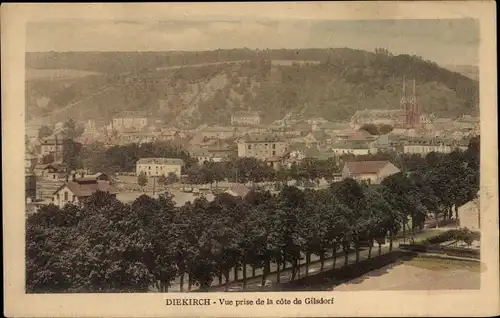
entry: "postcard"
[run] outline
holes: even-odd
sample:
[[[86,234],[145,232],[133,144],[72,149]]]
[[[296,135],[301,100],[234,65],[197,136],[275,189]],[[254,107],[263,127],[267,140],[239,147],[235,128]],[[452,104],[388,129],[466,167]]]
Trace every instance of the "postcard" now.
[[[171,317],[489,316],[499,314],[498,183],[495,3],[486,1],[346,2],[7,4],[2,6],[2,128],[5,316],[14,317]]]

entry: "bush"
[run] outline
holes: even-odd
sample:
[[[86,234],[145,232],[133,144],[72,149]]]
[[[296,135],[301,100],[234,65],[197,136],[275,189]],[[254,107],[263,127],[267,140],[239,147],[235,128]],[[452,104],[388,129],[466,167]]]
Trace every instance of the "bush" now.
[[[451,241],[462,241],[469,246],[476,240],[480,240],[480,233],[478,232],[472,231],[467,228],[462,228],[460,229],[456,229],[447,231],[438,235],[427,239],[421,242],[422,244],[431,245],[439,244],[444,242]]]

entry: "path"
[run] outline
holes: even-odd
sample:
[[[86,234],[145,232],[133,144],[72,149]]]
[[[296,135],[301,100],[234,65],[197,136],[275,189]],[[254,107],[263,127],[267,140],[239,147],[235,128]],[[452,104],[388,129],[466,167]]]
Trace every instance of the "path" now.
[[[254,291],[263,290],[260,286],[262,279],[262,269],[256,269],[254,278],[252,275],[252,270],[250,266],[247,266],[247,286],[245,291]],[[319,273],[321,265],[319,261],[319,257],[315,255],[311,255],[311,263],[309,266],[309,275]],[[241,281],[234,282],[234,271],[231,271],[229,277],[230,282],[229,287],[229,291],[241,291],[243,290]],[[276,284],[277,275],[276,270],[276,264],[271,264],[271,272],[266,278],[266,283],[272,285]],[[280,283],[285,283],[291,281],[291,268],[289,263],[287,269],[280,272]],[[223,292],[225,289],[225,283],[223,280],[222,285],[217,284],[219,279],[215,278],[209,291]],[[344,266],[344,256],[343,252],[337,252],[336,264],[335,268],[340,268]],[[415,235],[415,240],[419,240],[428,237],[428,231],[433,230],[443,231],[447,229],[429,229]],[[169,291],[172,292],[180,292],[179,277],[173,281]],[[296,279],[304,277],[306,267],[303,260],[299,270],[297,270]],[[359,252],[359,261],[367,260],[369,251],[366,247]],[[333,265],[333,260],[329,254],[329,258],[325,259],[324,267],[324,271],[331,269]],[[356,255],[354,251],[348,254],[348,264],[355,264]],[[393,250],[398,249],[399,244],[406,241],[402,238],[393,241]],[[382,245],[381,251],[381,255],[385,254],[389,252],[389,242]],[[378,244],[373,247],[371,257],[378,256]],[[187,292],[187,284],[188,278],[186,274],[184,281],[184,291]],[[238,278],[242,280],[242,270],[240,269],[238,273]],[[193,292],[198,288],[192,288]]]

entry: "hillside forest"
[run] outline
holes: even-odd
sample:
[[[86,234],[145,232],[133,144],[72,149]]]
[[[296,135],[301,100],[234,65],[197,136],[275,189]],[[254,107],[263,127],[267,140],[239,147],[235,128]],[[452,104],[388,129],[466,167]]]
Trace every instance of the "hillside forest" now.
[[[119,52],[67,52],[26,53],[26,69],[37,74],[28,78],[26,88],[27,121],[44,116],[52,121],[65,121],[71,116],[77,120],[94,119],[108,121],[121,110],[144,110],[151,116],[177,126],[190,127],[200,124],[229,124],[231,113],[240,110],[253,110],[262,112],[265,124],[287,116],[323,117],[331,121],[348,120],[357,109],[398,109],[402,91],[402,80],[406,76],[408,88],[411,80],[416,79],[417,98],[425,112],[445,117],[457,117],[464,114],[476,115],[478,111],[479,85],[478,81],[416,56],[404,55],[394,55],[385,49],[378,49],[374,52],[343,48],[333,49],[264,50],[239,49],[198,52],[149,52],[141,53]],[[54,77],[56,70],[64,72],[64,76]]]

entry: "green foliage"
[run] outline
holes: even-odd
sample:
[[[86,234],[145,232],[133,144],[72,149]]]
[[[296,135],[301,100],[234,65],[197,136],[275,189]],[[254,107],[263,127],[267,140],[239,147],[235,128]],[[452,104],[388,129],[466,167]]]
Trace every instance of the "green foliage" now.
[[[163,173],[158,179],[158,183],[161,185],[165,185],[166,183],[167,178],[166,177]]]
[[[360,130],[364,130],[372,135],[382,135],[390,133],[390,132],[395,128],[390,125],[384,124],[379,125],[371,124],[364,124],[360,129]]]
[[[453,241],[461,241],[465,243],[470,246],[474,240],[480,240],[480,232],[472,231],[467,228],[461,228],[459,229],[455,229],[449,230],[433,237],[427,239],[421,242],[422,244],[431,245],[439,244],[444,242]]]
[[[137,179],[137,183],[143,188],[147,185],[148,181],[148,179],[145,173],[143,172],[142,172],[138,175]]]
[[[285,185],[275,194],[255,188],[243,199],[226,194],[219,194],[210,202],[202,196],[177,208],[169,194],[162,195],[157,199],[142,195],[131,204],[123,204],[105,193],[97,192],[78,206],[67,206],[61,210],[52,204],[27,218],[26,236],[26,280],[28,292],[144,292],[154,284],[160,292],[165,292],[176,277],[188,276],[188,289],[197,286],[205,291],[217,277],[226,277],[226,289],[230,270],[250,266],[263,269],[262,281],[270,272],[272,262],[281,265],[285,262],[292,265],[292,279],[296,276],[298,263],[305,256],[306,264],[310,263],[311,255],[317,255],[324,263],[325,253],[343,248],[345,259],[354,247],[358,261],[360,247],[367,243],[370,254],[374,242],[382,243],[388,237],[391,247],[395,236],[408,225],[408,219],[412,220],[413,229],[423,224],[428,213],[458,205],[462,201],[475,196],[467,189],[478,186],[478,166],[470,164],[479,157],[472,145],[468,152],[459,152],[443,155],[441,160],[411,173],[399,173],[384,179],[381,185],[361,185],[351,178],[333,184],[327,189],[302,189]],[[470,245],[480,234],[464,229],[447,232],[427,242],[431,244],[451,240],[462,241]],[[264,169],[258,161],[245,160],[229,166],[246,172],[243,178],[257,180],[262,177],[250,169]],[[197,175],[212,174],[213,169],[223,168],[213,163],[207,163],[202,166],[193,166]]]
[[[105,118],[124,108],[132,110],[140,107],[157,112],[157,100],[164,97],[160,92],[172,90],[177,94],[189,96],[189,104],[197,108],[200,115],[193,118],[210,124],[228,122],[230,113],[235,110],[248,108],[263,111],[267,121],[281,117],[288,112],[302,113],[307,116],[321,116],[330,120],[342,120],[350,118],[356,109],[371,109],[386,105],[398,107],[401,94],[402,77],[416,78],[418,85],[418,95],[425,112],[454,117],[464,114],[475,114],[478,109],[479,83],[467,77],[440,67],[436,64],[416,56],[386,54],[383,48],[375,53],[344,48],[332,49],[271,50],[257,51],[243,49],[205,52],[92,53],[80,53],[69,56],[65,53],[27,53],[27,67],[42,69],[75,69],[95,71],[103,74],[94,76],[95,87],[87,77],[72,81],[70,86],[35,81],[27,91],[29,102],[41,93],[47,91],[53,108],[60,108],[106,87],[110,89],[79,105],[86,110],[81,112],[83,117],[89,117],[92,111],[96,114],[105,110]],[[206,99],[198,99],[188,83],[200,83],[202,87],[217,76],[225,77],[223,87],[207,95]],[[271,65],[270,60],[290,60],[315,61],[321,63],[286,66]],[[156,70],[162,66],[204,64],[199,66],[165,70]],[[173,114],[181,109],[173,105],[169,110]],[[238,64],[223,63],[230,61],[246,61]],[[239,97],[232,99],[232,92],[238,93]],[[30,109],[39,110],[30,102]],[[44,86],[57,86],[47,90]],[[173,121],[178,120],[171,115]]]
[[[109,148],[105,148],[101,143],[97,142],[84,147],[82,155],[82,160],[86,163],[86,167],[95,172],[131,172],[135,171],[137,161],[141,158],[151,157],[174,158],[179,158],[183,160],[187,169],[195,162],[184,149],[169,142],[162,142],[144,143],[139,145],[134,143],[120,146],[113,146]]]
[[[63,142],[63,162],[67,164],[69,170],[74,170],[83,168],[83,163],[81,153],[82,155],[82,144],[74,141],[73,139],[65,139]]]
[[[53,134],[53,130],[47,126],[46,127],[45,125],[41,127],[38,132],[38,138],[41,139],[52,135]]]

